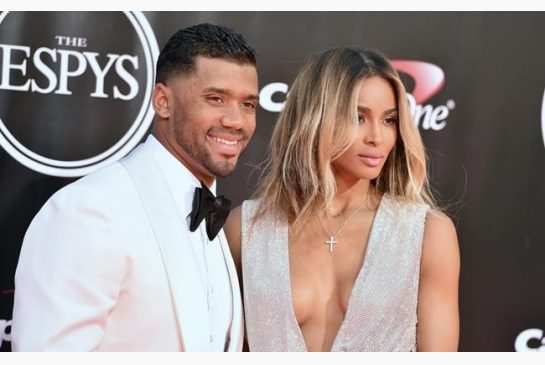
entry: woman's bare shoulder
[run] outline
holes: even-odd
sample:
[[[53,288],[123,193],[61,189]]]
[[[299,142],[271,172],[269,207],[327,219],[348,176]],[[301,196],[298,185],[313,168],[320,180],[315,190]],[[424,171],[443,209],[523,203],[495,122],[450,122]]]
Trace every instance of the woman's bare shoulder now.
[[[429,209],[426,216],[426,220],[424,232],[422,262],[424,270],[427,267],[434,271],[438,270],[447,269],[451,266],[454,272],[459,265],[459,248],[457,234],[455,226],[451,218],[441,211],[434,209]],[[447,265],[447,267],[442,267],[442,265]]]

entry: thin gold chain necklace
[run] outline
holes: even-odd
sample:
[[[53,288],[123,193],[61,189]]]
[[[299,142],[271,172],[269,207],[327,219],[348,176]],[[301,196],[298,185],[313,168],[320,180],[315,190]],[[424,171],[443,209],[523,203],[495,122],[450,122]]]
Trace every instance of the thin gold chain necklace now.
[[[341,232],[342,230],[353,216],[367,203],[369,196],[367,196],[363,203],[352,212],[345,221],[337,230],[332,236],[326,229],[322,221],[316,212],[314,212],[314,213],[322,228],[324,232],[324,233],[330,238],[323,243],[330,245],[329,246],[329,252],[333,252],[333,246],[339,242],[336,238]]]

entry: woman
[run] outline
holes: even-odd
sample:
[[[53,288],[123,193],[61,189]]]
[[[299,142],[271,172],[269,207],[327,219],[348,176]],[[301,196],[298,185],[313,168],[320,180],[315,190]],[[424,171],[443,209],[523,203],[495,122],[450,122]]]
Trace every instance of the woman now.
[[[449,218],[435,209],[428,187],[425,152],[419,133],[410,115],[404,87],[398,74],[385,57],[375,51],[338,48],[326,51],[308,62],[296,78],[274,131],[271,143],[271,160],[254,200],[246,201],[231,213],[225,228],[235,261],[242,272],[248,342],[250,351],[453,351],[457,349],[459,328],[458,303],[459,252],[455,228]]]

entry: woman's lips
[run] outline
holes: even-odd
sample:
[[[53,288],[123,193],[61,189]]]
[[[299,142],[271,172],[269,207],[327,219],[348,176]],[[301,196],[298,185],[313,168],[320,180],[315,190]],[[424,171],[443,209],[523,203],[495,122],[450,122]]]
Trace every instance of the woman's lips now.
[[[359,154],[358,156],[361,161],[366,165],[370,167],[378,167],[380,164],[383,158],[383,156],[376,154]]]

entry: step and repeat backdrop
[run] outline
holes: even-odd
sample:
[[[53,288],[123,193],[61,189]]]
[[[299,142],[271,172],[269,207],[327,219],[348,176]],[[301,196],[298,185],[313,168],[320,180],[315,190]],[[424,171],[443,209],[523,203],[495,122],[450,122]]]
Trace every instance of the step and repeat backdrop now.
[[[252,193],[259,176],[259,164],[266,157],[269,138],[295,75],[308,56],[334,46],[374,47],[386,53],[400,72],[409,91],[412,114],[422,134],[429,157],[433,191],[457,226],[461,252],[460,308],[461,322],[460,351],[545,351],[545,46],[545,13],[503,12],[173,12],[3,12],[0,19],[0,350],[11,351],[11,320],[14,291],[13,281],[22,239],[32,218],[54,192],[80,177],[121,158],[147,136],[154,116],[149,101],[154,81],[154,65],[160,49],[177,29],[202,22],[226,25],[244,34],[257,51],[260,82],[260,97],[256,132],[234,175],[218,181],[219,191],[238,204]]]

